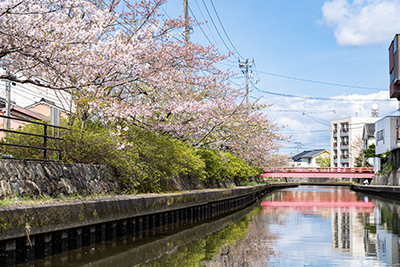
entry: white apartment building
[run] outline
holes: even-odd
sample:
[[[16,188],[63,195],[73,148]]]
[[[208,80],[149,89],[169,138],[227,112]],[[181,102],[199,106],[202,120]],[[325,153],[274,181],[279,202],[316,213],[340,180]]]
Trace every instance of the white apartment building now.
[[[365,123],[374,123],[379,119],[375,117],[350,117],[341,119],[333,120],[330,122],[331,126],[331,135],[330,139],[331,149],[331,167],[355,167],[355,159],[358,155],[362,147],[362,140],[364,127]]]

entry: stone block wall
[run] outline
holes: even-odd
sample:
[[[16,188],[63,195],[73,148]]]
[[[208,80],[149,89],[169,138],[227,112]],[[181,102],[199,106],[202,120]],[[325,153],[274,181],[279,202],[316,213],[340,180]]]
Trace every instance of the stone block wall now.
[[[6,160],[2,159],[0,162],[0,199],[19,196],[23,197],[42,196],[64,196],[76,194],[89,194],[104,193],[109,194],[116,193],[120,193],[121,187],[116,174],[113,170],[105,166],[80,164],[67,164],[52,162],[21,161],[13,160]]]
[[[15,197],[33,197],[37,196],[46,197],[51,196],[55,197],[60,196],[67,196],[77,194],[121,194],[124,190],[116,171],[106,166],[82,164],[68,164],[52,162],[24,161],[0,159],[0,199]],[[223,181],[210,180],[204,182],[192,177],[167,177],[160,181],[162,190],[166,192],[175,191],[192,190],[208,188],[226,188],[235,185],[240,185],[240,181],[236,181],[227,179]],[[257,177],[249,181],[260,181],[261,177]]]
[[[373,177],[371,183],[371,185],[385,185],[396,186],[400,186],[400,171],[393,171],[389,173],[385,177],[384,175],[376,174]]]

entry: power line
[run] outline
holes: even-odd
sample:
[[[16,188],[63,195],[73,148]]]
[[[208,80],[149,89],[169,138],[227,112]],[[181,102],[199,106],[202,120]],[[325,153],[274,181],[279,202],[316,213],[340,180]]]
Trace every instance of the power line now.
[[[356,85],[360,83],[364,80],[376,70],[384,63],[386,62],[386,59],[381,63],[374,69],[364,77],[360,80],[354,85],[343,93],[346,93],[352,89],[353,87],[354,89]]]
[[[307,79],[300,78],[288,76],[277,74],[262,71],[258,71],[259,73],[268,75],[278,77],[295,80],[312,83],[328,85],[333,86],[345,87],[350,88],[354,88],[372,90],[386,90],[388,89],[370,87],[354,86],[341,84],[328,82],[319,81]]]
[[[204,5],[207,12],[215,29],[218,34],[218,35],[227,49],[229,53],[230,49],[231,48],[229,48],[224,40],[221,35],[211,15],[205,2],[203,1],[205,0],[202,0],[203,4]]]
[[[214,36],[207,22],[206,24],[205,24],[208,29],[209,33],[210,32],[212,39],[213,39],[216,46],[219,50],[220,50],[220,49],[215,37]],[[205,22],[207,21],[204,16],[198,3],[197,0],[195,0],[196,5],[202,17]],[[198,22],[195,17],[192,11],[191,12],[196,21]],[[208,38],[204,32],[203,30],[203,32],[207,39],[208,39]],[[231,63],[237,63],[235,62],[231,61],[233,62]],[[211,41],[210,43],[212,44]],[[190,9],[190,6],[189,7]]]
[[[273,92],[262,90],[254,86],[255,89],[263,93],[280,96],[284,97],[295,98],[305,99],[312,100],[334,101],[344,101],[353,102],[357,101],[366,102],[385,101],[385,102],[390,101],[396,101],[398,100],[388,99],[353,99],[333,98],[316,97],[308,96],[302,96],[287,94],[285,94]]]
[[[201,25],[198,25],[203,34],[206,38],[210,44],[213,44],[208,37],[202,28]],[[199,22],[198,21],[195,16],[190,7],[189,5],[188,7],[190,11],[190,12],[195,20],[195,21]],[[218,49],[218,53],[221,54],[219,50]]]
[[[225,34],[228,39],[229,43],[231,44],[233,48],[242,59],[244,59],[243,55],[242,57],[241,55],[233,44],[226,31],[223,25],[217,12],[212,0],[210,0],[211,3],[218,20]]]

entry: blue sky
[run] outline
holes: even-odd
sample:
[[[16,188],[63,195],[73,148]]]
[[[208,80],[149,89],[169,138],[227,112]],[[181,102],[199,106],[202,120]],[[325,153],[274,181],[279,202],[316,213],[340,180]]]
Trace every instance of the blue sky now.
[[[400,0],[360,0],[302,1],[290,0],[276,1],[254,0],[250,1],[228,0],[188,0],[192,15],[199,21],[208,21],[206,25],[201,26],[208,38],[225,54],[236,49],[240,55],[236,54],[220,67],[229,68],[240,73],[236,58],[255,60],[253,84],[259,80],[251,90],[251,101],[260,98],[273,106],[265,110],[271,120],[286,127],[281,130],[283,134],[292,136],[292,142],[285,143],[281,151],[289,156],[297,153],[297,142],[301,142],[300,151],[321,148],[329,150],[329,120],[356,116],[371,117],[371,105],[376,102],[379,106],[379,117],[383,116],[398,108],[398,100],[389,101],[388,84],[388,47],[395,34],[400,32]],[[183,1],[172,0],[163,5],[163,12],[171,17],[183,15]],[[194,27],[191,37],[191,41],[206,45],[210,44],[199,27]],[[291,97],[294,96],[332,98],[358,101],[319,100]],[[239,73],[234,82],[243,87],[246,80]],[[212,5],[213,4],[230,40],[226,36]],[[293,96],[286,97],[275,95],[270,93],[288,94]],[[219,32],[228,47],[222,43]],[[212,19],[219,31],[213,26]]]
[[[379,115],[383,116],[398,108],[397,100],[389,101],[388,84],[388,47],[395,34],[400,32],[400,0],[333,0],[329,1],[319,0],[308,1],[288,0],[275,1],[267,0],[188,0],[192,18],[202,22],[208,21],[205,25],[194,27],[191,36],[191,41],[204,45],[210,44],[205,35],[223,54],[237,50],[240,55],[236,54],[222,64],[221,68],[229,68],[240,74],[232,80],[239,87],[244,88],[245,80],[238,67],[237,58],[254,60],[250,99],[274,104],[264,111],[272,121],[284,127],[281,133],[292,138],[290,143],[284,143],[281,152],[290,156],[298,152],[296,143],[301,143],[299,151],[322,148],[329,150],[329,120],[357,116],[371,116],[371,105],[376,102],[379,106]],[[12,97],[19,105],[24,106],[43,97],[50,97],[48,91],[27,95],[27,89],[18,86],[13,89]],[[170,0],[162,6],[161,12],[170,17],[183,16],[183,0]],[[327,98],[360,100],[365,99],[369,101],[334,101],[299,98],[294,96],[314,98]],[[174,38],[180,38],[179,32],[175,32]],[[286,94],[290,96],[280,96],[273,93]],[[214,28],[213,20],[218,30]],[[376,101],[382,98],[386,101]],[[224,29],[229,37],[225,36]],[[218,15],[214,11],[213,4]]]

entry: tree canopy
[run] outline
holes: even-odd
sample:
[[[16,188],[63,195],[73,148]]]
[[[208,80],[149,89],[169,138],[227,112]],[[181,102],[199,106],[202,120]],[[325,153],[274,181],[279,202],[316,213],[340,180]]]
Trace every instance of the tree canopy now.
[[[204,46],[182,40],[169,38],[171,32],[178,31],[188,23],[195,24],[182,18],[172,19],[164,17],[158,11],[165,0],[145,0],[133,3],[127,1],[67,0],[1,0],[0,5],[0,64],[6,70],[0,74],[0,78],[48,88],[69,93],[72,99],[70,109],[83,120],[94,116],[107,124],[129,125],[165,133],[172,137],[188,142],[193,145],[216,148],[236,154],[251,164],[261,166],[276,158],[270,156],[280,148],[278,141],[287,139],[279,134],[279,126],[271,122],[260,109],[267,107],[267,103],[253,103],[249,105],[244,104],[245,93],[229,84],[229,80],[235,73],[217,68],[216,64],[231,55],[220,55],[213,45]],[[123,133],[119,130],[114,130],[118,135]]]

